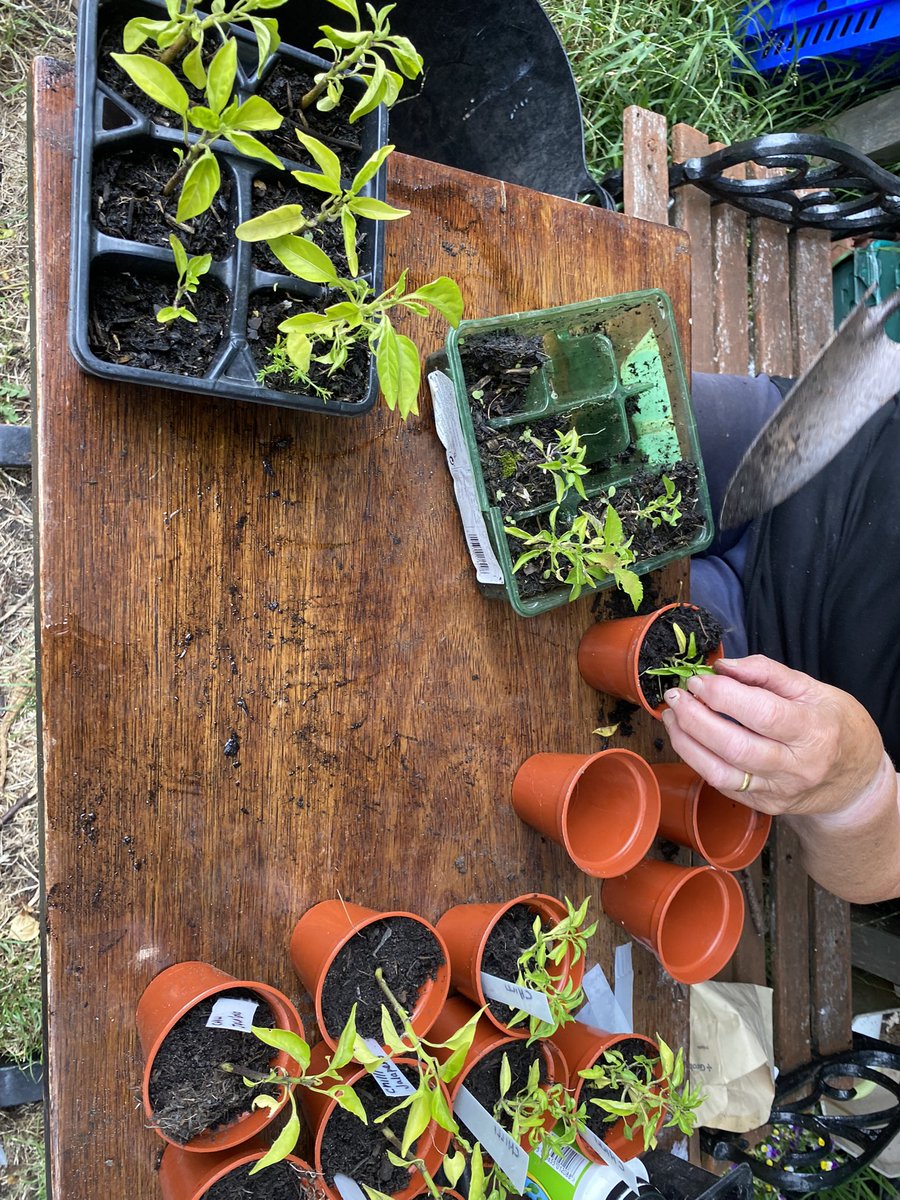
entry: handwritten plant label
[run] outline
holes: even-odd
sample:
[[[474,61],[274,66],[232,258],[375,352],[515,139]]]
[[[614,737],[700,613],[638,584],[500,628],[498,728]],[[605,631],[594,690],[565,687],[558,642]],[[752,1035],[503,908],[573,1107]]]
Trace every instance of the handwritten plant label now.
[[[585,1126],[579,1129],[580,1135],[588,1146],[610,1167],[617,1171],[630,1186],[636,1189],[639,1180],[632,1168],[625,1162],[601,1139]]]
[[[553,1019],[547,998],[543,993],[492,975],[486,972],[481,972],[481,987],[486,998],[500,1002],[527,1013],[547,1023],[552,1024]]]
[[[343,1200],[366,1200],[366,1196],[359,1184],[349,1176],[340,1173],[334,1174],[334,1185]]]
[[[465,1086],[460,1086],[453,1107],[455,1115],[483,1147],[485,1151],[507,1176],[516,1192],[523,1193],[528,1169],[528,1154],[492,1116]]]
[[[254,1015],[259,1005],[257,1001],[224,997],[215,1001],[210,1015],[206,1023],[207,1027],[238,1031],[250,1034]]]
[[[373,1077],[383,1093],[389,1097],[404,1097],[414,1094],[416,1089],[397,1066],[392,1061],[386,1061],[372,1073]],[[375,1039],[365,1038],[364,1043],[370,1051],[379,1057],[384,1056],[384,1051],[379,1043]]]

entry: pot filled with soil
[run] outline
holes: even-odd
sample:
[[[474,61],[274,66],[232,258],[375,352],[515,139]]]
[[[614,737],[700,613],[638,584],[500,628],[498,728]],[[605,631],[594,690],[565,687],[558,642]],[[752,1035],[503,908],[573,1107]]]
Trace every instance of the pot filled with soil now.
[[[399,1151],[407,1115],[405,1108],[383,1122],[378,1120],[398,1105],[398,1093],[393,1086],[386,1095],[376,1077],[361,1067],[350,1066],[339,1071],[342,1081],[354,1089],[367,1115],[367,1124],[363,1124],[358,1117],[340,1107],[334,1099],[306,1088],[299,1089],[299,1099],[314,1142],[313,1161],[334,1200],[341,1200],[333,1182],[336,1174],[343,1174],[361,1185],[366,1184],[400,1200],[407,1200],[425,1190],[426,1185],[421,1171],[415,1167],[398,1166],[391,1162],[388,1153]],[[438,1170],[449,1145],[450,1133],[431,1121],[410,1149],[409,1158],[420,1158],[431,1176]],[[419,1078],[416,1059],[399,1056],[392,1059],[392,1064],[413,1090],[418,1086]],[[315,1074],[324,1069],[330,1053],[326,1043],[318,1043],[312,1050],[310,1071]]]
[[[420,1036],[427,1033],[446,1000],[450,982],[450,969],[447,949],[438,931],[420,916],[405,912],[380,912],[344,901],[322,901],[303,914],[293,929],[290,941],[291,960],[301,980],[314,999],[317,1022],[325,1042],[334,1049],[355,1003],[357,1032],[382,1044],[381,1009],[390,1003],[379,976],[409,1017],[414,1031]]]
[[[528,1092],[529,1075],[538,1062],[539,1088],[545,1090],[557,1084],[565,1087],[568,1082],[568,1070],[561,1051],[550,1040],[539,1040],[529,1045],[526,1040],[501,1031],[483,1014],[477,1021],[473,1041],[460,1072],[450,1084],[450,1098],[455,1103],[461,1087],[465,1088],[508,1132],[512,1132],[513,1118],[509,1102]],[[431,1041],[446,1042],[476,1014],[476,1007],[463,996],[455,995],[449,997],[431,1032]],[[538,1143],[543,1128],[551,1129],[557,1120],[554,1114],[548,1113],[544,1126],[535,1131],[532,1141],[524,1134],[519,1141],[527,1150]],[[501,1086],[501,1074],[504,1056],[509,1066],[510,1081],[504,1097]],[[451,1055],[447,1049],[435,1052],[442,1063]]]
[[[381,330],[387,308],[373,309],[369,324],[324,320],[335,304],[368,304],[384,292],[384,221],[405,215],[386,204],[387,117],[385,103],[393,102],[403,80],[420,74],[421,60],[410,44],[385,30],[351,69],[352,44],[332,42],[333,61],[280,41],[270,4],[259,0],[218,12],[170,12],[165,0],[84,0],[79,13],[69,342],[82,369],[106,378],[335,415],[361,415],[373,407],[379,388],[377,357],[399,338]],[[393,83],[372,84],[376,59],[390,61]],[[440,295],[422,296],[422,302],[441,308]],[[327,96],[315,80],[328,73]]]
[[[266,984],[238,980],[225,972],[201,962],[185,962],[169,967],[153,979],[140,998],[135,1015],[145,1063],[142,1087],[144,1111],[148,1122],[166,1141],[193,1152],[212,1152],[236,1146],[257,1135],[288,1102],[288,1089],[264,1084],[252,1090],[243,1083],[241,1071],[222,1071],[221,1063],[235,1064],[250,1072],[283,1069],[288,1075],[299,1070],[294,1060],[282,1052],[274,1053],[249,1031],[250,1026],[285,1029],[303,1038],[303,1025],[298,1013],[286,996]],[[272,1095],[278,1102],[273,1108],[250,1109],[254,1095]]]
[[[534,999],[518,981],[520,977],[519,959],[535,945],[534,921],[538,917],[545,934],[566,916],[566,906],[553,897],[531,892],[506,902],[491,904],[461,904],[450,909],[437,921],[437,930],[444,939],[449,951],[452,986],[479,1007],[486,1007],[486,1015],[503,1034],[526,1038],[530,1031],[529,1022],[510,1024]],[[584,971],[583,955],[576,961],[568,949],[558,964],[548,963],[550,1000],[570,987],[573,992],[579,990]]]
[[[644,759],[629,750],[612,748],[589,755],[539,753],[528,758],[519,769],[513,782],[512,803],[519,817],[544,835],[561,844],[577,866],[591,876],[604,878],[627,871],[645,856],[655,838],[659,821],[659,799],[655,776]]]
[[[628,593],[636,609],[642,593],[641,575],[708,546],[714,531],[702,462],[670,300],[662,291],[644,291],[533,312],[464,322],[448,336],[445,352],[431,361],[452,380],[453,402],[435,388],[437,428],[449,451],[452,430],[459,428],[460,445],[453,444],[453,470],[465,476],[466,490],[474,488],[479,512],[463,514],[481,588],[486,594],[507,599],[520,616],[534,615],[614,584]],[[472,547],[473,516],[482,523]]]
[[[660,836],[692,849],[711,865],[730,871],[738,871],[750,865],[761,854],[771,827],[772,817],[729,798],[710,786],[687,763],[653,764],[652,769],[660,787],[661,809],[659,830]]]
[[[580,1132],[577,1137],[578,1148],[592,1161],[603,1162],[602,1155],[590,1144],[593,1137],[607,1145],[621,1158],[626,1161],[644,1151],[642,1139],[634,1137],[634,1120],[623,1117],[609,1121],[609,1114],[592,1100],[597,1099],[622,1100],[621,1089],[597,1086],[579,1073],[595,1067],[608,1050],[618,1051],[627,1062],[639,1056],[659,1061],[659,1048],[650,1038],[634,1034],[609,1033],[575,1021],[559,1029],[552,1039],[562,1055],[569,1073],[569,1087],[575,1098],[576,1105],[584,1106],[586,1134]],[[656,1127],[663,1122],[664,1114],[660,1112]],[[631,1138],[626,1133],[626,1123],[631,1125]]]
[[[742,888],[732,873],[710,866],[684,867],[668,862],[646,859],[625,875],[604,881],[601,899],[604,913],[654,953],[671,977],[685,984],[700,983],[712,977],[724,967],[733,954],[741,935],[744,919],[744,904]]]
[[[659,719],[665,707],[664,694],[667,689],[684,684],[691,674],[711,673],[713,661],[722,657],[721,626],[708,612],[693,605],[672,603],[644,616],[596,622],[582,637],[577,654],[578,669],[584,680],[597,690],[629,701]]]
[[[326,1200],[326,1194],[310,1165],[292,1155],[256,1174],[250,1174],[257,1162],[267,1153],[268,1147],[258,1138],[236,1149],[201,1156],[191,1154],[170,1145],[164,1151],[159,1169],[159,1183],[164,1200]]]

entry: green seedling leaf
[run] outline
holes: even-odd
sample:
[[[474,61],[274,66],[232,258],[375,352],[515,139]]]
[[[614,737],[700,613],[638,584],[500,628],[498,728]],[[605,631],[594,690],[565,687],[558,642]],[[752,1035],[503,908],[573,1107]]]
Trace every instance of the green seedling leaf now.
[[[295,235],[287,235],[269,241],[269,247],[278,259],[287,270],[301,278],[314,283],[337,283],[338,277],[334,265],[326,254],[309,240]]]
[[[178,237],[173,234],[169,234],[169,241],[172,250],[177,270],[181,274],[186,273],[188,266],[188,258],[186,250]]]
[[[341,191],[340,185],[320,174],[297,170],[291,172],[292,177],[300,184],[330,195],[339,195]]]
[[[261,1094],[254,1097],[251,1103],[252,1109],[266,1109],[271,1110],[277,1108],[279,1103],[276,1097],[265,1094]],[[250,1081],[245,1079],[243,1082],[249,1086],[256,1086]]]
[[[232,97],[237,69],[237,42],[232,38],[228,38],[217,51],[210,63],[207,75],[206,96],[210,108],[217,113],[221,113]]]
[[[360,20],[358,6],[355,0],[328,0],[334,7],[351,15],[358,26]]]
[[[302,1073],[308,1067],[310,1059],[310,1050],[308,1044],[298,1035],[292,1031],[251,1026],[251,1031],[261,1042],[285,1053],[298,1064]]]
[[[232,130],[224,130],[224,136],[238,151],[248,157],[261,160],[278,169],[283,169],[283,165],[278,157],[261,142],[250,134],[244,132]]]
[[[279,206],[246,221],[237,226],[235,233],[240,240],[251,242],[265,241],[296,232],[307,224],[302,207],[299,203]]]
[[[205,90],[207,85],[207,78],[202,56],[203,37],[201,29],[199,39],[193,48],[182,60],[182,70],[186,78],[199,90]]]
[[[279,326],[279,331],[286,333],[301,333],[305,335],[317,334],[321,336],[328,336],[333,332],[334,322],[328,315],[311,312],[305,312],[296,314],[286,319]]]
[[[357,1006],[354,1002],[350,1014],[338,1040],[336,1048],[331,1060],[331,1067],[336,1070],[344,1066],[352,1060],[357,1037],[356,1026],[356,1010]]]
[[[356,215],[373,220],[396,220],[409,215],[409,210],[400,209],[377,199],[361,196],[355,196],[349,202],[349,207]]]
[[[421,72],[425,62],[408,38],[393,34],[386,46],[398,68],[407,79],[415,79]]]
[[[257,39],[258,57],[257,74],[261,73],[263,67],[269,57],[277,48],[280,43],[277,20],[270,18],[261,18],[251,15],[248,19]]]
[[[158,60],[139,54],[124,54],[114,53],[110,56],[125,71],[136,85],[155,102],[185,118],[189,107],[189,98],[186,90],[170,69]]]
[[[429,1097],[420,1090],[412,1098],[402,1138],[401,1153],[404,1157],[408,1154],[411,1147],[427,1127],[432,1117]]]
[[[429,283],[421,286],[407,296],[407,300],[413,298],[421,300],[435,308],[448,322],[453,328],[457,327],[462,316],[463,300],[458,284],[447,276],[442,276]]]
[[[382,59],[375,58],[371,77],[365,92],[358,103],[352,111],[348,119],[351,124],[364,115],[374,110],[384,99],[388,90],[388,72]]]
[[[404,420],[412,413],[418,413],[417,399],[421,373],[418,351],[413,342],[406,336],[397,334],[386,319],[382,325],[375,353],[376,366],[382,393],[390,410],[397,409]]]
[[[499,1081],[499,1089],[501,1098],[506,1096],[512,1084],[512,1078],[510,1064],[507,1054],[503,1053]]]
[[[361,1186],[370,1200],[394,1200],[394,1198],[379,1190],[367,1184],[363,1183]]]
[[[332,1093],[336,1102],[341,1108],[355,1116],[364,1124],[368,1124],[366,1112],[357,1094],[351,1086],[336,1087]]]
[[[179,306],[164,306],[157,312],[156,317],[157,321],[164,324],[178,318],[184,319],[190,323],[197,323],[197,317],[193,312],[186,308]]]
[[[304,377],[308,373],[311,361],[312,345],[309,339],[305,334],[290,331],[285,338],[285,347],[290,361]]]
[[[279,128],[283,122],[283,118],[266,99],[259,96],[251,96],[240,104],[234,116],[234,125],[241,130],[250,131],[271,131]]]
[[[312,157],[325,177],[336,185],[340,191],[341,172],[340,162],[336,154],[316,138],[303,133],[299,130],[295,130],[296,136],[298,140]]]
[[[128,21],[123,32],[123,46],[126,53],[134,53],[141,47],[148,38],[156,39],[157,35],[169,27],[169,22],[141,17],[137,17]]]
[[[359,272],[358,256],[356,246],[357,224],[355,217],[349,207],[344,207],[341,212],[341,224],[349,274],[354,277],[358,276]]]
[[[287,1122],[267,1153],[254,1165],[248,1174],[253,1175],[276,1163],[281,1161],[289,1155],[297,1143],[301,1130],[300,1122],[292,1096],[291,1098],[291,1114]]]
[[[389,155],[396,149],[394,145],[388,144],[379,148],[367,161],[354,177],[350,189],[351,195],[357,195],[362,189],[376,174]]]
[[[217,161],[213,154],[207,151],[200,156],[189,168],[184,180],[176,212],[176,221],[183,223],[204,212],[210,207],[220,185],[220,169]]]
[[[464,1172],[466,1165],[466,1160],[465,1156],[461,1150],[456,1150],[445,1156],[442,1165],[443,1171],[451,1188],[455,1187],[456,1184]]]

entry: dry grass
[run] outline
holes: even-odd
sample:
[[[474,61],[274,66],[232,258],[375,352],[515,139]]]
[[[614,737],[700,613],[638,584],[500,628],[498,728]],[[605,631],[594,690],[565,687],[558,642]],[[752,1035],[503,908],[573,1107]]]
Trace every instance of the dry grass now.
[[[40,1037],[33,1018],[40,1010],[40,977],[33,944],[23,943],[19,954],[9,936],[17,919],[38,909],[39,869],[36,793],[32,528],[30,472],[0,472],[0,937],[11,951],[0,959],[0,992],[9,1027],[0,1029],[0,1044],[26,1055]],[[28,420],[29,361],[28,338],[28,273],[27,84],[30,62],[36,54],[49,53],[66,60],[73,58],[75,0],[43,0],[38,4],[0,0],[0,333],[0,420]],[[0,1194],[12,1200],[42,1200],[46,1196],[41,1109],[40,1105],[0,1112],[0,1143],[9,1165],[0,1169]]]

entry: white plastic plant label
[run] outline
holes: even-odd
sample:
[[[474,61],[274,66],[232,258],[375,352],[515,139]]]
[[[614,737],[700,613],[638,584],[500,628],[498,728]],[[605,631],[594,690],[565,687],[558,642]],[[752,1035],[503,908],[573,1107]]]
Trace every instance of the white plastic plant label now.
[[[349,1176],[339,1173],[334,1175],[334,1186],[343,1200],[367,1200],[366,1196],[359,1184]]]
[[[633,959],[633,943],[629,942],[616,947],[614,963],[614,994],[627,1023],[627,1029],[623,1032],[633,1032],[633,988],[634,982]]]
[[[599,964],[590,968],[584,975],[582,984],[587,1003],[575,1016],[579,1022],[610,1033],[633,1033],[633,1028],[609,984],[604,972]]]
[[[524,1192],[528,1168],[528,1154],[465,1087],[461,1085],[454,1102],[454,1114],[483,1147],[486,1152],[507,1176],[517,1193]]]
[[[255,1013],[259,1005],[257,1001],[242,999],[235,999],[224,997],[215,1001],[206,1024],[209,1027],[250,1033]]]
[[[525,1012],[552,1025],[553,1019],[547,998],[543,993],[481,971],[481,986],[485,997]]]
[[[405,1097],[413,1094],[416,1090],[412,1084],[394,1063],[390,1061],[386,1061],[371,1074],[382,1091],[387,1097]],[[373,1038],[364,1038],[364,1043],[371,1052],[379,1057],[383,1057],[385,1052],[379,1043]]]
[[[639,1177],[629,1164],[625,1162],[601,1139],[585,1126],[579,1129],[580,1135],[588,1146],[610,1167],[618,1172],[621,1176],[631,1187],[636,1189]],[[646,1178],[646,1168],[642,1177]]]
[[[504,582],[503,572],[492,548],[477,496],[474,479],[457,408],[452,380],[443,372],[435,371],[428,374],[437,434],[445,448],[447,460],[453,480],[456,499],[470,556],[475,567],[477,580],[483,583],[500,584]]]

